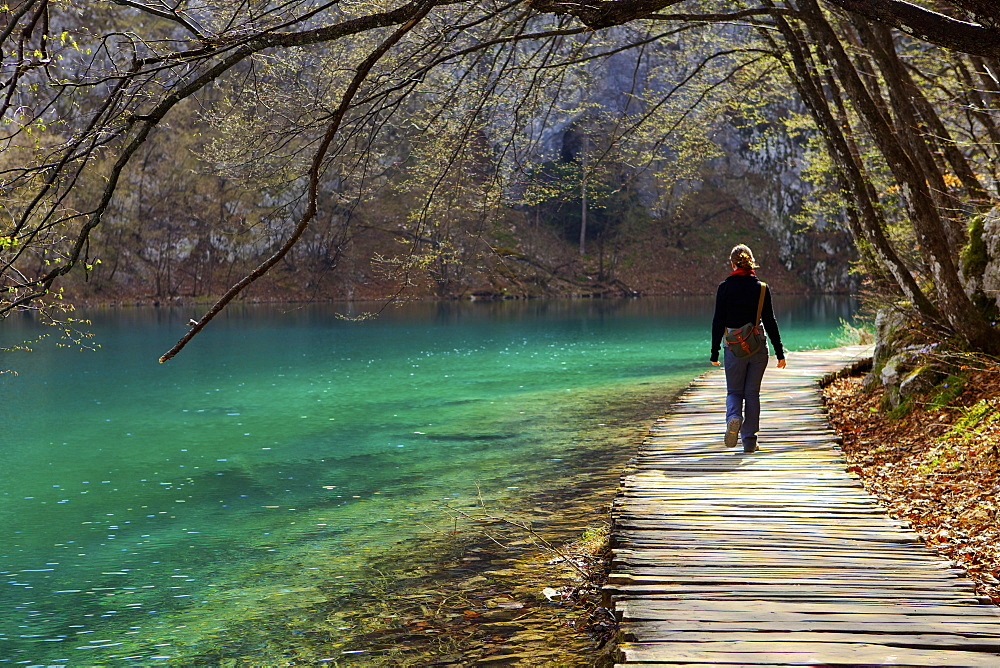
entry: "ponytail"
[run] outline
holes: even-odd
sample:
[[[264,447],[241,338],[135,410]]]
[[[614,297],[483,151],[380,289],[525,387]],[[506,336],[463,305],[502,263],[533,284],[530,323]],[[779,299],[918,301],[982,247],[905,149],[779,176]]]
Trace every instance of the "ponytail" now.
[[[730,255],[730,262],[738,269],[752,270],[758,267],[754,259],[752,252],[749,247],[743,244],[740,244],[732,248]]]

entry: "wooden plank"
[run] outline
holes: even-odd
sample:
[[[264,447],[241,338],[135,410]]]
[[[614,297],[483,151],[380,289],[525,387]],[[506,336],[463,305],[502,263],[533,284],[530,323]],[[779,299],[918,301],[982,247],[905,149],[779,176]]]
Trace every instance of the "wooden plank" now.
[[[759,601],[749,612],[740,601],[703,601],[706,605],[668,605],[668,599],[653,600],[647,605],[644,598],[633,598],[622,609],[633,620],[651,620],[658,623],[679,620],[705,622],[711,621],[756,623],[761,622],[810,622],[821,621],[871,623],[904,623],[912,621],[948,624],[957,622],[964,633],[979,625],[978,632],[1000,638],[1000,619],[985,606],[941,605],[907,605],[899,603],[893,605],[849,604],[836,601],[797,602],[785,601]]]
[[[868,634],[875,630],[887,636],[907,636],[915,634],[944,634],[975,638],[985,647],[1000,650],[1000,636],[984,626],[972,624],[964,626],[959,617],[950,622],[944,621],[923,622],[919,620],[879,621],[823,620],[786,620],[776,621],[751,619],[739,620],[712,620],[682,619],[665,622],[648,622],[641,624],[623,624],[621,630],[626,634],[641,637],[643,642],[655,642],[658,633],[683,631],[715,634],[715,641],[724,641],[730,638],[731,634],[756,632],[762,635],[795,632],[851,634]],[[776,639],[781,636],[771,635]]]
[[[883,575],[877,577],[853,574],[826,578],[811,577],[807,575],[797,576],[784,574],[772,575],[765,574],[755,575],[736,574],[728,581],[722,573],[717,576],[681,576],[654,571],[649,573],[625,575],[614,573],[608,587],[617,591],[624,591],[628,588],[640,588],[644,592],[660,585],[744,586],[753,585],[776,586],[791,586],[819,588],[828,585],[839,587],[847,586],[866,587],[880,586],[898,589],[928,589],[929,585],[938,586],[954,585],[968,588],[968,581],[955,574],[948,579],[933,580],[929,584],[928,579],[911,576],[907,579]]]
[[[749,534],[731,525],[717,527],[715,534],[700,540],[697,533],[692,534],[691,525],[698,522],[685,522],[674,519],[654,519],[645,521],[637,517],[631,517],[615,526],[616,536],[629,539],[629,543],[642,543],[635,548],[644,550],[667,546],[682,550],[689,545],[737,545],[746,547],[755,546],[788,546],[787,541],[796,541],[799,546],[807,543],[817,545],[837,546],[842,549],[858,548],[866,550],[881,546],[887,551],[904,553],[915,548],[924,547],[919,535],[900,527],[884,526],[878,531],[858,531],[851,533],[838,527],[795,524],[782,531],[770,531],[760,534]],[[889,534],[894,528],[898,530],[898,535]]]
[[[901,566],[927,568],[950,568],[949,562],[940,561],[936,555],[929,555],[924,559],[914,559],[898,558],[892,556],[874,555],[863,557],[853,557],[849,555],[819,555],[812,552],[805,554],[788,553],[781,555],[758,550],[761,554],[748,553],[743,550],[732,550],[734,554],[727,556],[714,556],[703,554],[700,550],[686,553],[670,553],[660,550],[647,550],[641,555],[632,555],[620,558],[632,564],[654,563],[661,566],[670,565],[690,568],[695,567],[719,565],[726,567],[746,565],[753,566],[763,562],[773,566],[789,566],[798,567],[822,564],[829,568],[837,567],[856,568],[860,566],[871,566],[876,567],[888,564],[897,567]]]
[[[620,492],[613,505],[613,569],[605,591],[621,618],[621,628],[631,641],[621,647],[622,666],[663,665],[1000,665],[1000,615],[994,607],[981,605],[970,580],[930,549],[902,522],[889,519],[846,468],[837,436],[827,423],[816,384],[821,377],[849,364],[866,350],[855,348],[790,355],[789,369],[765,373],[762,407],[761,451],[750,455],[723,447],[725,375],[714,371],[692,382],[665,417],[657,421],[622,476]]]
[[[959,601],[964,600],[971,603],[977,600],[973,587],[964,592],[962,588],[934,588],[930,586],[914,589],[899,588],[888,586],[837,586],[832,584],[821,589],[813,587],[796,587],[793,583],[772,586],[760,585],[718,586],[678,585],[666,584],[660,585],[621,587],[618,591],[631,595],[653,595],[728,600],[758,601],[763,600],[794,600],[798,601],[848,599],[856,600],[871,599],[881,600],[892,599]],[[991,624],[996,624],[997,620],[991,620]]]
[[[777,640],[763,640],[758,642],[742,641],[721,641],[692,644],[673,642],[624,644],[621,649],[630,663],[634,661],[652,663],[707,662],[718,665],[732,664],[755,665],[819,665],[847,663],[878,666],[898,665],[921,666],[957,665],[964,666],[989,666],[994,668],[998,665],[997,654],[990,652],[982,653],[943,648],[935,650],[914,649],[867,643],[813,643],[781,642]],[[941,664],[942,656],[946,653],[951,663]]]
[[[755,610],[764,611],[791,612],[822,614],[831,613],[871,613],[884,611],[888,608],[884,605],[866,605],[855,603],[824,602],[800,603],[769,601],[761,601],[754,604]],[[971,606],[954,603],[949,604],[933,603],[924,604],[908,603],[889,604],[892,614],[943,614],[965,614],[993,616],[1000,614],[996,607],[992,605]],[[714,601],[684,601],[671,605],[663,599],[651,599],[647,604],[653,607],[660,606],[668,610],[681,609],[699,611],[729,611],[740,608],[738,603]],[[622,598],[621,603],[624,609],[632,605],[643,604],[647,599]]]
[[[806,631],[793,631],[781,633],[781,640],[786,642],[805,643],[856,643],[879,644],[891,647],[899,646],[914,649],[938,649],[942,647],[975,652],[989,652],[997,650],[997,639],[989,637],[970,637],[952,634],[930,633],[926,634],[908,633],[898,636],[869,631],[862,633],[818,632]],[[694,644],[719,640],[719,634],[710,632],[674,630],[665,630],[648,632],[648,642],[678,642]],[[758,630],[751,631],[732,631],[726,634],[726,639],[732,641],[762,642],[762,633]]]
[[[645,567],[628,564],[616,564],[616,572],[611,574],[609,582],[613,586],[652,586],[658,583],[665,584],[694,583],[739,585],[800,582],[804,584],[828,582],[832,587],[851,582],[861,582],[870,584],[896,582],[902,586],[908,583],[924,583],[928,586],[948,586],[952,583],[971,584],[965,574],[948,571],[916,571],[906,568],[886,568],[870,571],[829,568],[816,569],[809,567],[792,570],[782,568],[752,569],[738,567],[730,569],[719,568],[696,572],[678,573],[676,569],[666,569],[659,566]],[[732,576],[727,580],[726,571],[733,571]]]

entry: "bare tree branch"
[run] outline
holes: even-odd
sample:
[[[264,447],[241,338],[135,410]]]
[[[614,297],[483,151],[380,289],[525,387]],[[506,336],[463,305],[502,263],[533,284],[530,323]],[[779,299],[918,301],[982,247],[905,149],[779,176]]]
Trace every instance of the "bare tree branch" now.
[[[134,8],[146,13],[175,22],[182,26],[197,38],[202,39],[206,36],[192,23],[183,16],[174,10],[159,9],[150,5],[130,0],[110,0],[116,4]]]
[[[823,0],[826,4],[855,13],[869,20],[898,29],[930,43],[961,52],[988,57],[1000,57],[1000,34],[995,23],[988,25],[973,23],[955,18],[902,0]],[[977,5],[982,15],[991,17],[994,22],[1000,19],[1000,13],[994,3],[990,3],[988,13],[986,3],[957,1],[950,3],[959,11]]]
[[[253,271],[228,290],[219,300],[172,348],[158,359],[161,364],[172,358],[243,290],[263,275],[286,255],[298,240],[316,214],[320,173],[327,153],[355,96],[377,62],[427,15],[436,4],[434,0],[429,0],[419,6],[413,17],[401,26],[373,50],[371,54],[356,68],[356,73],[341,99],[341,103],[328,126],[326,133],[314,156],[308,175],[308,189],[307,208],[292,234],[279,249]]]
[[[957,14],[968,12],[979,18],[982,23],[969,22],[901,0],[822,0],[829,6],[856,13],[868,19],[900,30],[933,44],[966,53],[988,57],[1000,57],[1000,12],[994,3],[983,0],[955,0],[942,4],[955,10]],[[591,29],[595,30],[642,19],[667,18],[658,14],[665,8],[681,4],[680,0],[528,0],[528,5],[539,12],[574,16]],[[706,14],[700,18],[693,12],[674,16],[670,20],[711,21],[713,14]],[[742,10],[745,15],[755,14],[759,10]]]

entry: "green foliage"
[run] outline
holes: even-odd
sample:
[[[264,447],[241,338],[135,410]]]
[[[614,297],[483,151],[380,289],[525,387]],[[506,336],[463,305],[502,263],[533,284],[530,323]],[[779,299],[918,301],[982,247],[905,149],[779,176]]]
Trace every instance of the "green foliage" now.
[[[651,219],[647,210],[642,204],[632,182],[623,178],[613,181],[609,175],[597,174],[604,179],[598,180],[592,175],[585,183],[581,183],[582,174],[578,163],[557,161],[542,164],[533,172],[530,191],[535,202],[532,208],[538,219],[558,230],[568,242],[579,239],[583,202],[581,189],[586,188],[587,198],[587,220],[586,239],[591,240],[601,240],[607,238],[623,227],[635,227],[650,223]]]
[[[963,393],[967,378],[963,375],[951,374],[933,389],[929,398],[929,404],[931,408],[936,409],[942,408],[949,405],[958,397]]]
[[[585,189],[590,207],[600,209],[610,192],[603,174],[596,178],[592,171],[585,169],[577,160],[550,160],[534,166],[529,173],[522,202],[528,205],[543,208],[554,203],[582,202],[582,194]]]
[[[1,353],[30,352],[43,342],[50,341],[58,348],[75,348],[81,351],[101,348],[100,344],[95,342],[93,333],[90,329],[91,321],[87,319],[75,318],[68,314],[75,310],[73,305],[62,300],[61,288],[52,295],[53,301],[36,306],[33,310],[33,315],[38,322],[55,330],[55,336],[50,332],[42,333],[32,339],[0,347]],[[0,374],[18,375],[14,369],[0,369]]]
[[[883,408],[888,408],[886,415],[890,420],[898,420],[903,418],[910,414],[914,407],[914,402],[912,397],[904,397],[896,407],[891,407],[887,402],[887,396],[882,400],[884,401]]]
[[[979,283],[978,279],[985,275],[990,258],[987,245],[983,237],[984,230],[985,216],[981,215],[972,218],[968,227],[968,243],[963,247],[960,257],[961,271],[967,282],[975,285]],[[983,290],[976,288],[970,296],[971,300],[983,317],[992,322],[996,322],[1000,317],[1000,309],[994,296],[986,294]]]
[[[606,551],[609,547],[610,532],[606,525],[601,527],[589,527],[584,530],[576,543],[575,547],[586,554],[597,555]]]
[[[935,447],[927,453],[925,457],[926,461],[920,468],[921,472],[926,475],[935,471],[939,471],[943,468],[948,472],[960,470],[965,464],[958,458],[956,452],[951,446]]]
[[[968,230],[968,242],[962,250],[960,260],[963,273],[967,276],[975,276],[983,274],[989,261],[988,250],[983,237],[985,216],[979,215],[972,218],[969,223]]]
[[[971,407],[961,408],[962,416],[952,426],[946,434],[942,436],[940,440],[949,440],[955,438],[965,441],[978,436],[977,429],[981,426],[1000,419],[1000,404],[997,399],[982,399]]]
[[[874,343],[875,337],[875,333],[873,325],[869,323],[864,323],[854,324],[845,319],[840,318],[840,326],[834,336],[834,341],[838,346],[857,345],[869,345]]]

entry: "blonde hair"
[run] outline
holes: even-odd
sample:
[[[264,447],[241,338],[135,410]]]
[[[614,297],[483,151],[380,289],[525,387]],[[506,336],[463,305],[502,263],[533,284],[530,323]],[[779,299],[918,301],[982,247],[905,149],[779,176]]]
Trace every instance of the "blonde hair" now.
[[[751,249],[742,243],[732,248],[730,255],[730,260],[732,264],[741,269],[754,269],[759,266],[755,261]]]

